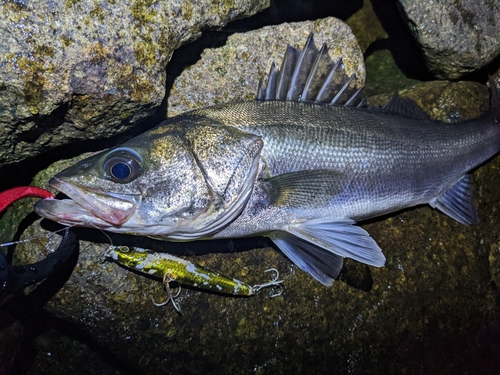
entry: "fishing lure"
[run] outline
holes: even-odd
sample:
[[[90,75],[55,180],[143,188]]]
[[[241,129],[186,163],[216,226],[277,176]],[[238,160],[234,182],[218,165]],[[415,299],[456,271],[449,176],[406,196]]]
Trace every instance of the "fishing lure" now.
[[[170,287],[170,282],[175,282],[181,285],[190,286],[220,293],[241,296],[252,296],[264,288],[276,286],[281,287],[282,280],[278,280],[279,274],[277,270],[273,268],[266,271],[273,271],[275,273],[270,282],[251,286],[243,282],[233,278],[227,277],[221,274],[186,260],[166,253],[154,253],[141,248],[136,248],[111,246],[107,255],[119,264],[142,273],[162,279],[168,296],[166,301],[161,303],[152,302],[157,306],[164,306],[170,301],[177,312],[181,313],[180,307],[175,300],[178,296],[181,288],[174,296]],[[274,297],[281,294],[281,291],[271,296]]]

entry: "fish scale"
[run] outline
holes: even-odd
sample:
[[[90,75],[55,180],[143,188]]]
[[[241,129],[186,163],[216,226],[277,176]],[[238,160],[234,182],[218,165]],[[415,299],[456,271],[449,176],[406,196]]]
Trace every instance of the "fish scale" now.
[[[271,101],[267,102],[248,102],[225,104],[193,111],[192,116],[201,116],[214,123],[234,126],[244,131],[261,136],[267,141],[261,155],[273,175],[311,169],[330,169],[362,174],[375,173],[395,173],[397,177],[415,177],[420,181],[439,180],[446,174],[463,176],[466,172],[497,153],[499,145],[498,129],[487,116],[483,118],[456,124],[450,124],[429,120],[417,120],[396,114],[375,113],[371,110],[346,107],[319,106],[308,103]],[[436,170],[437,159],[442,163],[444,168]]]

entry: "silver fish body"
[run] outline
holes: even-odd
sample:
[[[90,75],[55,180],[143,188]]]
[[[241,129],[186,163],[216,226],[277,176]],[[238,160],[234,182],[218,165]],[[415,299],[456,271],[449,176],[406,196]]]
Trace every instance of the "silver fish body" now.
[[[353,223],[420,204],[429,204],[464,224],[474,223],[477,219],[472,203],[472,189],[467,172],[493,156],[500,150],[500,129],[496,95],[493,110],[478,119],[452,124],[392,112],[388,109],[378,109],[285,100],[278,93],[261,101],[232,103],[203,108],[166,120],[153,129],[113,149],[102,152],[62,172],[50,181],[51,185],[68,195],[72,200],[46,200],[38,202],[35,208],[40,215],[67,225],[86,226],[177,241],[262,235],[270,237],[295,264],[325,285],[331,285],[340,270],[343,257],[347,256],[373,266],[383,266],[385,259],[379,247],[366,231]],[[310,71],[312,63],[298,69]]]
[[[265,144],[260,154],[265,178],[294,173],[287,178],[306,176],[300,180],[307,195],[305,206],[310,210],[314,208],[315,201],[320,200],[317,209],[320,215],[335,213],[338,217],[347,217],[359,221],[420,204],[432,203],[435,198],[441,196],[460,180],[469,171],[497,153],[500,148],[500,127],[488,116],[470,121],[452,124],[423,119],[418,120],[399,115],[355,107],[327,106],[306,103],[273,101],[261,102],[255,101],[210,107],[192,112],[193,117],[204,117],[204,121],[231,125],[243,131],[262,137]],[[318,189],[316,196],[310,194]],[[315,183],[325,183],[320,187]]]

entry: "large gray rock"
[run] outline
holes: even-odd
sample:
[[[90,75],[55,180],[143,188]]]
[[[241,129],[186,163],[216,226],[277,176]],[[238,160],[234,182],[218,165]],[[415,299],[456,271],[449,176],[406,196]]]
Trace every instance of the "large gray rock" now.
[[[430,69],[437,77],[447,79],[457,79],[467,73],[473,72],[490,63],[500,52],[500,2],[484,0],[464,0],[460,1],[450,0],[441,1],[429,0],[399,0],[407,17],[408,24],[415,37],[422,47]]]
[[[80,0],[60,2],[49,0],[0,2],[0,165],[17,162],[71,140],[108,137],[126,129],[135,122],[151,113],[162,101],[165,91],[165,67],[175,49],[200,35],[200,30],[205,27],[219,27],[234,19],[249,16],[269,6],[269,0],[237,0],[216,5],[212,1],[202,0],[194,2],[189,0],[173,1],[166,0],[125,2]]]
[[[336,62],[342,56],[346,72],[350,76],[354,74],[358,77],[352,87],[362,87],[366,76],[362,52],[349,26],[337,18],[326,18],[321,20],[296,23],[286,23],[249,32],[231,35],[224,46],[216,49],[205,49],[199,61],[186,69],[175,81],[168,100],[168,117],[176,115],[195,108],[237,100],[253,100],[256,96],[259,79],[268,73],[273,61],[279,68],[288,44],[298,49],[302,49],[310,33],[314,33],[314,42],[319,49],[323,43],[327,44],[331,59]]]

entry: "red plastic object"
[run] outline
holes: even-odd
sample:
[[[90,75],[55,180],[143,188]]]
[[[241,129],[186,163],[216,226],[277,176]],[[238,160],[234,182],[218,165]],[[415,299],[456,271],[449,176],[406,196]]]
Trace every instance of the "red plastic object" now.
[[[54,198],[54,195],[50,192],[44,189],[32,186],[25,186],[21,187],[18,187],[7,190],[0,193],[0,213],[2,212],[9,206],[16,201],[20,199],[28,197],[49,198]]]

